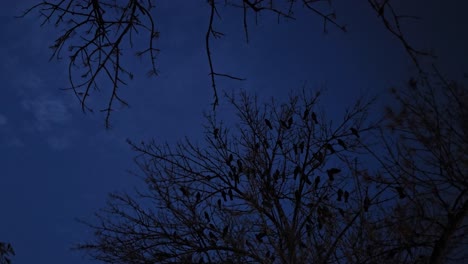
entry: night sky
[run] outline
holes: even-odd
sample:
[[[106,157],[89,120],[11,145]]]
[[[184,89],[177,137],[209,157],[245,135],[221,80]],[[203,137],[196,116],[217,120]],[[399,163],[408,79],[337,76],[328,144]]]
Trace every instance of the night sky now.
[[[127,171],[137,169],[132,160],[135,154],[125,142],[127,138],[136,141],[154,139],[158,142],[174,143],[186,136],[197,143],[203,138],[203,113],[210,110],[213,97],[204,43],[209,11],[206,1],[161,1],[156,9],[156,24],[161,36],[156,46],[162,50],[156,62],[161,73],[155,79],[144,76],[149,66],[130,56],[127,65],[135,74],[135,80],[121,90],[131,107],[114,112],[111,120],[112,128],[106,131],[104,124],[104,115],[98,112],[83,114],[77,100],[71,93],[59,89],[67,86],[67,61],[48,61],[52,51],[48,47],[58,34],[53,26],[41,27],[36,12],[20,20],[13,17],[38,1],[26,0],[22,1],[4,1],[0,10],[1,45],[0,50],[0,79],[2,83],[0,100],[0,241],[10,242],[16,251],[13,263],[92,263],[77,252],[68,250],[73,244],[90,237],[86,227],[76,222],[74,218],[90,218],[97,209],[104,207],[108,192],[130,190],[142,182]],[[220,9],[223,21],[218,21],[216,29],[225,33],[225,37],[212,43],[214,63],[217,70],[246,78],[246,82],[218,79],[219,93],[246,90],[256,94],[264,101],[273,97],[284,101],[290,91],[297,91],[304,86],[308,89],[325,88],[326,92],[321,102],[328,115],[336,118],[361,95],[371,96],[379,95],[378,103],[374,106],[372,114],[376,118],[381,112],[382,106],[391,102],[384,93],[392,86],[402,87],[416,70],[398,40],[387,31],[365,1],[335,1],[338,21],[348,25],[348,32],[344,33],[332,27],[326,35],[322,32],[322,20],[311,13],[297,10],[297,21],[282,21],[277,25],[275,16],[263,14],[257,26],[251,18],[250,43],[246,44],[242,26],[242,10]],[[432,48],[438,57],[437,63],[442,71],[452,78],[460,78],[464,72],[468,72],[468,47],[466,11],[468,7],[467,1],[418,1],[412,1],[413,6],[402,8],[403,12],[420,16],[423,20],[406,23],[408,40],[418,48]],[[228,119],[232,117],[232,111],[222,97],[217,112]],[[105,101],[96,100],[94,106],[99,109]]]

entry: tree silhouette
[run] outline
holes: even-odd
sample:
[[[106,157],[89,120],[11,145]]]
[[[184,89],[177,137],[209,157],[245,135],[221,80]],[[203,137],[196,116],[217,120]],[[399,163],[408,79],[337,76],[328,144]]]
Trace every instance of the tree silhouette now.
[[[468,158],[467,154],[468,144],[467,126],[468,122],[468,94],[466,88],[455,82],[448,82],[434,67],[433,75],[418,79],[410,79],[406,88],[392,91],[399,105],[387,109],[387,130],[381,135],[389,155],[373,153],[383,166],[383,172],[379,177],[367,178],[386,190],[381,202],[381,217],[376,217],[372,225],[374,236],[369,243],[373,244],[377,254],[384,255],[395,263],[462,263],[466,261],[468,198]]]
[[[417,68],[419,76],[408,81],[407,88],[392,91],[399,105],[388,109],[386,126],[373,139],[383,144],[385,152],[368,144],[369,131],[377,131],[375,125],[365,123],[369,105],[360,100],[346,112],[342,121],[337,124],[329,121],[318,107],[319,94],[312,95],[305,93],[291,97],[285,105],[274,101],[260,106],[256,98],[243,93],[225,97],[237,111],[238,123],[229,126],[217,120],[215,112],[207,117],[205,142],[198,145],[188,139],[173,147],[152,142],[138,144],[128,141],[138,155],[136,162],[148,188],[134,193],[115,193],[110,196],[107,207],[97,214],[97,221],[86,222],[95,232],[94,240],[79,245],[78,249],[86,251],[94,258],[108,263],[205,262],[248,263],[444,263],[466,261],[463,249],[467,242],[467,164],[468,99],[466,88],[454,82],[449,82],[434,68],[431,76],[418,59],[431,54],[412,47],[406,39],[401,26],[403,20],[415,17],[399,15],[390,0],[367,0],[386,29],[399,40]],[[157,75],[158,33],[153,15],[154,1],[62,0],[55,3],[44,1],[28,9],[25,14],[37,9],[44,19],[43,24],[51,22],[63,30],[52,46],[54,58],[69,57],[69,84],[79,100],[83,110],[93,110],[87,104],[87,97],[105,84],[103,75],[111,88],[104,110],[108,127],[115,102],[127,104],[117,91],[134,77],[122,62],[124,49],[138,50],[137,55],[148,57],[150,64],[149,75]],[[302,0],[274,1],[219,1],[207,0],[210,10],[205,43],[215,107],[218,103],[216,80],[220,77],[242,80],[234,75],[218,71],[213,63],[210,43],[224,34],[216,29],[220,8],[240,8],[243,12],[245,39],[249,41],[249,18],[264,12],[274,13],[281,19],[294,19],[294,11],[301,7],[323,18],[325,33],[329,24],[343,31],[347,29],[337,22],[334,12],[315,1]],[[377,159],[380,166],[379,173],[374,173],[359,162],[367,152]],[[14,253],[1,244],[0,253]]]
[[[364,135],[376,126],[365,121],[369,104],[360,101],[346,112],[342,122],[333,125],[322,114],[318,124],[309,116],[302,118],[304,112],[318,111],[318,94],[308,97],[305,92],[299,96],[291,96],[289,102],[280,105],[275,101],[261,106],[255,98],[241,92],[240,96],[227,96],[228,100],[235,108],[239,119],[232,127],[217,121],[214,115],[207,115],[205,142],[199,146],[187,140],[174,147],[159,145],[154,142],[137,144],[129,142],[138,154],[136,160],[148,188],[134,193],[115,193],[111,195],[107,207],[97,214],[97,221],[86,222],[95,232],[95,239],[79,245],[77,249],[86,250],[93,258],[109,263],[166,263],[173,262],[186,263],[199,262],[246,263],[342,263],[349,249],[349,237],[363,227],[360,220],[364,212],[364,197],[357,194],[365,193],[365,184],[361,184],[355,174],[357,170],[356,159],[363,150]],[[337,144],[337,138],[346,143],[347,149],[337,147],[333,153],[325,146]],[[350,131],[351,127],[362,134],[361,139],[356,138]],[[345,200],[336,200],[338,192],[344,193]],[[280,124],[285,120],[293,120],[285,127]],[[333,174],[334,179],[328,179],[327,174]],[[271,130],[265,119],[270,120]],[[301,146],[301,150],[295,150],[296,146]]]
[[[38,10],[43,20],[41,26],[51,22],[57,27],[61,27],[63,32],[50,47],[53,51],[51,58],[60,59],[64,52],[69,60],[68,67],[70,88],[81,103],[82,110],[94,111],[86,103],[88,98],[93,92],[100,90],[102,76],[110,81],[111,90],[106,108],[100,110],[106,113],[106,128],[110,125],[109,120],[115,101],[127,106],[126,101],[119,96],[118,88],[126,84],[128,80],[133,79],[133,73],[124,67],[122,62],[123,50],[127,48],[135,50],[137,56],[149,57],[151,68],[147,75],[157,75],[156,57],[159,50],[155,47],[159,34],[155,26],[154,20],[151,14],[152,5],[151,1],[101,1],[95,0],[79,1],[71,0],[67,1],[62,0],[55,3],[46,1],[37,4],[28,9],[22,16],[24,16],[34,10]],[[144,35],[146,39],[141,39],[140,35]],[[142,41],[145,45],[141,46]]]
[[[156,0],[128,0],[124,1],[106,0],[62,0],[57,2],[43,1],[27,9],[22,16],[37,10],[43,19],[42,25],[50,23],[61,29],[62,33],[57,37],[51,47],[53,51],[51,58],[61,59],[64,54],[68,61],[69,89],[73,91],[80,103],[83,111],[92,111],[93,107],[87,105],[88,99],[91,94],[111,87],[107,101],[101,111],[106,113],[105,123],[106,127],[110,127],[110,117],[116,103],[127,106],[125,99],[119,96],[119,90],[134,78],[134,73],[126,67],[123,59],[129,50],[133,52],[139,57],[146,57],[150,64],[148,75],[153,76],[157,75],[157,62],[159,33],[155,25],[158,18],[154,14]],[[221,21],[220,9],[241,9],[246,42],[249,42],[249,29],[250,21],[258,21],[260,13],[268,12],[277,15],[278,19],[294,20],[296,11],[303,9],[323,19],[323,31],[327,33],[329,25],[341,31],[346,32],[346,26],[338,22],[332,0],[278,0],[260,1],[244,0],[240,1],[232,0],[219,1],[210,0],[206,1],[210,8],[209,22],[205,36],[205,45],[212,87],[214,96],[213,107],[218,106],[218,96],[216,84],[217,77],[244,80],[240,77],[219,71],[213,62],[210,44],[212,40],[221,38],[224,34],[216,28]],[[404,35],[401,26],[401,20],[416,17],[408,16],[400,16],[392,6],[393,0],[367,0],[371,7],[379,16],[387,30],[392,34],[397,37],[417,67],[422,72],[418,59],[421,56],[431,55],[427,52],[418,50],[409,44]]]

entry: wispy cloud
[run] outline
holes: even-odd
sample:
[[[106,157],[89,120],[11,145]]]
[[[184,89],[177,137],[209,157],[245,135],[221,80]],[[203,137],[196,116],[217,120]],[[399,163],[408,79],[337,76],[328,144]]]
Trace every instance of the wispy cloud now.
[[[45,85],[43,79],[36,73],[29,71],[25,71],[27,72],[24,72],[22,77],[17,80],[15,80],[15,85],[20,88],[19,89],[18,91],[20,95],[24,96],[28,96],[42,92],[43,92],[44,86]]]
[[[71,148],[79,134],[80,127],[76,126],[72,119],[75,113],[72,107],[77,104],[72,94],[58,90],[67,86],[66,68],[62,67],[64,62],[47,63],[50,53],[44,53],[54,33],[42,33],[31,27],[18,25],[15,20],[6,20],[2,27],[6,30],[4,34],[9,41],[0,50],[0,57],[4,58],[0,63],[0,72],[4,79],[2,84],[11,100],[6,101],[6,108],[15,110],[7,112],[0,112],[0,146],[20,147],[40,143],[46,143],[51,150],[60,150]],[[20,6],[15,4],[8,8],[15,11]],[[34,17],[24,18],[30,22],[34,22]],[[27,7],[29,4],[23,2],[22,7]],[[34,38],[34,42],[28,41]]]
[[[58,125],[66,123],[71,117],[71,114],[68,109],[64,102],[58,99],[53,98],[49,97],[39,97],[31,100],[24,100],[20,103],[24,109],[32,113],[35,119],[35,125],[38,130],[42,131],[50,129],[52,125]]]
[[[25,144],[20,138],[16,137],[11,137],[6,140],[6,145],[10,146],[11,147],[24,147],[25,145]]]
[[[24,146],[24,142],[13,132],[14,130],[14,124],[11,124],[6,116],[2,114],[0,114],[0,145],[12,147],[22,147]]]
[[[49,95],[50,96],[42,95],[44,96],[33,97],[29,99],[24,99],[21,103],[22,108],[33,116],[33,120],[29,120],[29,130],[33,132],[35,131],[39,133],[47,143],[52,150],[60,151],[69,148],[72,144],[72,137],[76,136],[76,131],[70,130],[72,114],[66,103],[60,98]]]
[[[61,150],[63,150],[67,148],[71,145],[71,140],[69,137],[63,136],[57,137],[59,136],[55,136],[47,138],[47,141],[49,145],[52,149],[60,151]]]
[[[6,125],[8,121],[6,117],[7,116],[5,116],[1,114],[0,115],[0,126],[5,125]]]

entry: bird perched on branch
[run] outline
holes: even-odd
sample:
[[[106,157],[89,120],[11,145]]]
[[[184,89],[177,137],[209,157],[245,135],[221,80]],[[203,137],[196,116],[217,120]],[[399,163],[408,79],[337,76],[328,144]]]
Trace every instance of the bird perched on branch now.
[[[301,169],[299,165],[298,164],[295,168],[293,174],[294,172],[294,179],[296,179],[298,174],[299,174],[300,170]]]
[[[273,128],[271,122],[267,119],[264,120],[266,125],[267,125],[270,130],[274,129]]]
[[[307,121],[308,116],[309,114],[309,110],[308,109],[304,109],[306,110],[304,111],[302,119],[305,121]]]
[[[337,200],[337,201],[341,201],[342,199],[343,194],[343,190],[341,189],[340,188],[337,192],[337,197],[338,195]]]
[[[330,150],[331,153],[335,153],[335,150],[331,144],[326,144],[326,148],[329,150]]]
[[[229,227],[229,225],[227,225],[223,228],[222,235],[223,238],[226,237]]]
[[[348,191],[344,191],[343,198],[344,196],[344,202],[347,203],[349,198],[349,192]]]
[[[368,196],[366,196],[364,200],[363,207],[364,211],[367,212],[368,212],[368,211],[370,204],[370,200]]]
[[[188,197],[190,194],[188,190],[183,186],[181,186],[180,189],[182,193],[185,197]]]
[[[327,172],[328,177],[330,181],[333,181],[334,179],[334,175],[340,172],[341,172],[341,170],[337,168],[330,168],[332,169],[328,169]]]
[[[347,147],[345,143],[342,139],[337,139],[338,144],[344,149],[345,149],[346,151]]]
[[[320,176],[317,176],[315,179],[315,183],[314,188],[317,189],[318,187],[319,182],[320,184]]]
[[[312,112],[311,116],[312,120],[316,123],[314,124],[318,124],[317,116],[315,112]]]
[[[352,134],[356,136],[358,139],[360,136],[357,129],[353,128],[350,128]]]
[[[226,159],[227,165],[229,165],[230,167],[232,160],[233,162],[233,157],[232,152],[228,157],[227,161]]]

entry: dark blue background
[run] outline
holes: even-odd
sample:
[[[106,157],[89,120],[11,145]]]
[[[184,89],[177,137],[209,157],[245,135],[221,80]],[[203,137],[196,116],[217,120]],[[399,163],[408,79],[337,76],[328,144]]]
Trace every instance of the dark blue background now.
[[[157,45],[162,51],[158,59],[160,76],[156,78],[145,78],[147,67],[135,59],[130,66],[137,78],[122,93],[132,107],[114,113],[111,130],[104,130],[104,114],[82,114],[78,103],[72,94],[58,90],[67,86],[66,61],[48,61],[50,53],[49,47],[57,33],[52,26],[42,28],[36,13],[23,19],[15,19],[25,8],[37,1],[3,1],[0,11],[0,79],[2,84],[0,98],[0,240],[12,243],[17,254],[13,263],[91,263],[78,252],[69,251],[70,245],[90,236],[85,227],[73,220],[77,217],[91,217],[94,211],[104,206],[107,192],[118,190],[127,190],[141,182],[126,171],[136,169],[132,161],[133,153],[125,142],[126,137],[136,141],[153,138],[157,141],[173,143],[186,136],[198,142],[202,135],[203,111],[209,111],[213,96],[208,75],[209,70],[204,47],[204,36],[208,22],[209,8],[205,1],[161,1],[157,8],[157,25],[162,35]],[[245,77],[247,81],[242,82],[219,79],[219,91],[235,91],[241,89],[256,93],[264,100],[273,96],[281,100],[292,90],[301,89],[305,82],[308,89],[325,87],[327,92],[322,99],[322,104],[329,115],[337,117],[360,95],[381,95],[372,113],[379,114],[384,104],[392,103],[384,93],[391,86],[403,86],[415,69],[398,40],[387,32],[365,1],[334,1],[339,21],[348,25],[348,34],[331,27],[327,36],[322,33],[322,20],[304,10],[297,13],[297,21],[276,23],[276,17],[265,14],[261,16],[257,26],[252,22],[250,29],[250,43],[246,45],[242,28],[241,10],[221,11],[223,19],[215,28],[226,33],[226,37],[212,43],[215,67],[221,71]],[[409,41],[417,47],[432,48],[439,57],[437,63],[450,77],[459,78],[468,68],[466,1],[427,1],[417,0],[408,5],[402,0],[402,12],[421,16],[423,20],[406,23]],[[228,118],[232,116],[229,108],[222,99],[219,112]]]

